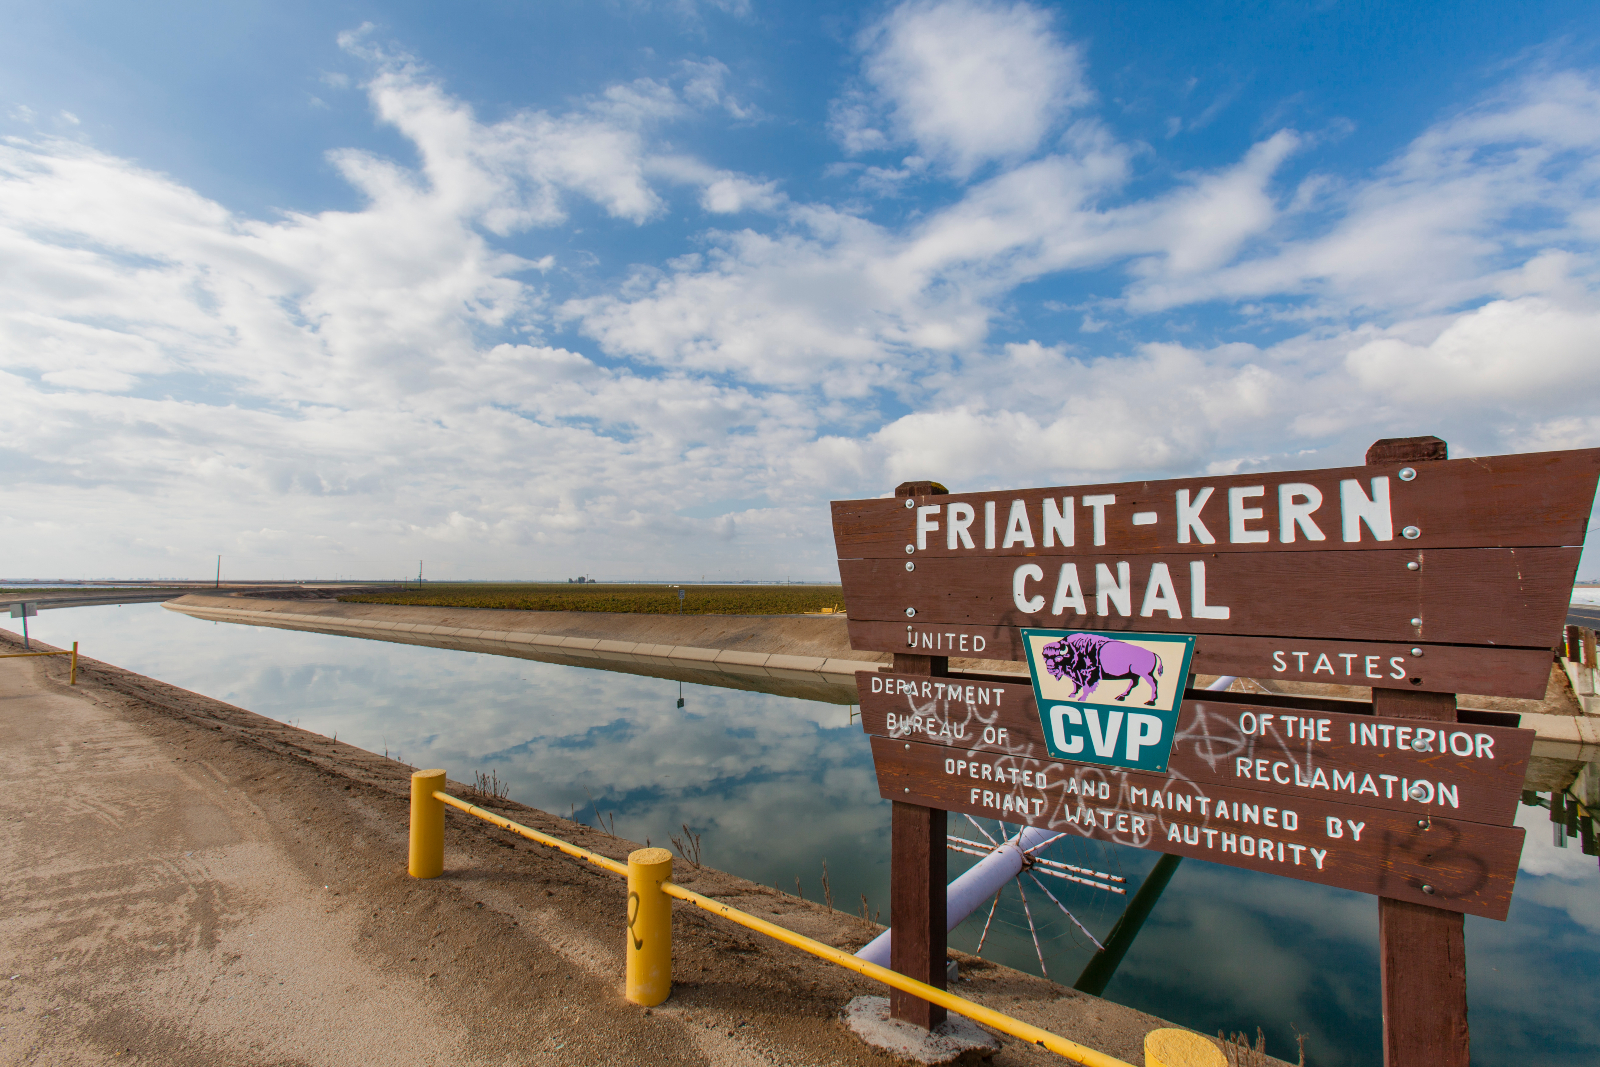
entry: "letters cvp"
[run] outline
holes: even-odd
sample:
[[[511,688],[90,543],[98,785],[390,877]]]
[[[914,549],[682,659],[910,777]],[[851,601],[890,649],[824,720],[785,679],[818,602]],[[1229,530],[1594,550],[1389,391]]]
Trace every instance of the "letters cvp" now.
[[[1163,720],[1158,716],[1144,713],[1059,704],[1048,707],[1047,717],[1055,750],[1062,755],[1084,754],[1086,738],[1095,756],[1105,759],[1115,758],[1119,736],[1126,716],[1125,759],[1130,763],[1138,762],[1142,748],[1161,746],[1164,739]]]
[[[1373,477],[1365,488],[1359,478],[1340,481],[1337,520],[1318,516],[1324,505],[1323,491],[1311,483],[1287,482],[1275,485],[1276,527],[1265,519],[1266,485],[1229,487],[1225,502],[1213,501],[1215,486],[1177,489],[1164,525],[1161,510],[1132,511],[1126,503],[1119,511],[1116,494],[1044,497],[1033,514],[1024,499],[1011,499],[1003,529],[998,522],[999,500],[982,501],[982,526],[975,534],[979,510],[970,502],[952,502],[916,507],[915,549],[927,550],[930,536],[943,533],[944,547],[949,551],[976,550],[981,536],[983,549],[1076,547],[1079,510],[1088,510],[1092,545],[1106,546],[1109,532],[1128,527],[1156,526],[1171,530],[1172,544],[1217,544],[1213,522],[1232,544],[1271,543],[1293,543],[1300,537],[1317,543],[1329,539],[1321,524],[1336,521],[1338,534],[1345,543],[1361,542],[1364,529],[1376,542],[1394,540],[1389,477]]]

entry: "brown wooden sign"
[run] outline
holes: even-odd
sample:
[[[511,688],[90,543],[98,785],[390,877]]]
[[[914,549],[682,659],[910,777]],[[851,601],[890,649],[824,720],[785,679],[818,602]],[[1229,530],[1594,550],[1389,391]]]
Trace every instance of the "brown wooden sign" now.
[[[916,562],[914,571],[895,560],[840,560],[840,569],[853,617],[935,626],[964,624],[1293,637],[1486,645],[1524,645],[1534,633],[1550,635],[1550,646],[1560,637],[1580,548],[1537,548],[1258,555],[1167,554],[1110,562],[1050,561],[1051,567],[1010,558],[937,559]]]
[[[1325,802],[1399,813],[1408,817],[1510,826],[1514,819],[1534,738],[1534,730],[1401,719],[1231,703],[1220,693],[1216,699],[1195,697],[1182,702],[1166,780],[1189,783],[1207,794],[1220,788],[1248,791],[1256,804],[1302,805]],[[950,748],[955,777],[971,788],[999,789],[1014,786],[1017,761],[1052,759],[1032,686],[972,678],[912,676],[864,672],[857,674],[862,726],[868,734]],[[1124,778],[1116,769],[1055,760],[1086,780],[1105,782]]]
[[[1600,468],[1600,449],[1542,454],[1217,478],[834,502],[834,522],[853,648],[878,651],[1013,660],[1021,657],[1015,630],[1020,626],[1196,634],[1198,672],[1541,698],[1549,675],[1548,650],[1558,641]],[[1491,650],[1480,660],[1467,649]]]
[[[887,799],[1028,825],[1330,885],[1455,911],[1504,920],[1510,901],[1525,831],[1347,803],[1318,795],[1284,796],[1177,777],[1013,756],[993,757],[1004,769],[1007,781],[972,781],[951,747],[874,736],[871,743],[882,797]]]
[[[1524,834],[1510,823],[1531,748],[1531,733],[1459,721],[1457,693],[1543,697],[1600,472],[1600,449],[1448,461],[1446,441],[1414,436],[1376,441],[1358,468],[953,494],[934,482],[904,482],[890,497],[832,504],[852,647],[895,653],[896,675],[858,675],[882,796],[894,801],[893,963],[936,985],[943,981],[943,819],[953,810],[1377,894],[1386,1067],[1468,1067],[1463,913],[1506,917]],[[1369,686],[1376,715],[1350,714],[1307,699],[1217,700],[1193,692],[1175,709],[1150,668],[1142,668],[1151,706],[1162,703],[1164,761],[1138,754],[1156,715],[1119,711],[1119,695],[1085,697],[1095,677],[1140,678],[1134,659],[1104,657],[1103,648],[1141,649],[1182,641],[1188,672]],[[950,657],[1026,661],[1040,688],[974,675],[950,676]],[[898,1005],[893,1017],[931,1027],[934,1018]],[[1077,688],[1063,701],[1041,670]]]
[[[944,556],[1143,555],[1204,550],[1209,553],[1505,547],[1581,547],[1600,465],[1600,448],[1403,464],[917,497],[833,502],[835,537],[840,558],[926,559]]]
[[[1421,691],[1544,697],[1550,676],[1551,654],[1543,649],[1440,645],[1423,642],[1386,642],[1267,638],[1201,634],[1198,638],[1191,666],[1194,673],[1373,687],[1410,687]],[[922,622],[848,620],[847,627],[852,648],[920,655],[1022,661],[1025,653],[1017,626],[936,625]]]

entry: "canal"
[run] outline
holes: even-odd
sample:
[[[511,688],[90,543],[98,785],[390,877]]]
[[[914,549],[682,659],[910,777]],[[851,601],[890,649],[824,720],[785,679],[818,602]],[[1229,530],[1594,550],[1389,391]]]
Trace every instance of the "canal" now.
[[[704,862],[749,879],[887,920],[888,803],[878,797],[868,745],[849,708],[686,684],[663,680],[491,655],[196,620],[153,604],[49,611],[29,621],[33,635],[61,647],[79,640],[84,654],[412,764],[446,768],[457,781],[493,771],[518,801],[660,846],[697,834]],[[1381,1063],[1375,902],[1371,897],[1187,859],[1106,992],[1108,998],[1206,1032],[1265,1030],[1269,1051],[1293,1062],[1296,1033],[1306,1034],[1307,1063],[1330,1066]],[[1466,918],[1474,1064],[1593,1064],[1600,1041],[1600,867],[1575,847],[1555,848],[1544,810],[1524,807],[1518,821],[1529,830],[1508,922]],[[1102,939],[1120,911],[1121,897],[1067,883],[1026,884],[1026,904],[1014,886],[952,935],[952,945],[972,952],[987,922],[984,956],[1070,985],[1094,949],[1062,909]],[[1050,857],[1124,877],[1134,890],[1156,855],[1111,844],[1081,841],[1054,845]],[[1001,828],[952,816],[951,833],[974,838]],[[952,852],[951,876],[975,860]]]

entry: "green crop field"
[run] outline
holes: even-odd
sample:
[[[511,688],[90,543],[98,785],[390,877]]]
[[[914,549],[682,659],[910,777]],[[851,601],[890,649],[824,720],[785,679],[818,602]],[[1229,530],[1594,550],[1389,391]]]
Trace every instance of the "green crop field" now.
[[[677,588],[660,585],[633,585],[544,583],[468,584],[431,583],[420,589],[398,589],[392,592],[357,594],[340,597],[342,602],[447,607],[507,609],[538,611],[569,611],[672,614],[680,612]],[[680,611],[687,615],[784,615],[818,612],[843,606],[842,589],[838,586],[687,585]]]

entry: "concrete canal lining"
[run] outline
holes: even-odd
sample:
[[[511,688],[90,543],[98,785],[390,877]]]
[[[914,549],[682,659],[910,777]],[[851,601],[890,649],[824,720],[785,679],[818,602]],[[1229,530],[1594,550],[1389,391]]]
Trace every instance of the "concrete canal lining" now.
[[[203,619],[319,632],[521,657],[842,704],[856,704],[855,672],[887,667],[890,655],[851,650],[843,616],[792,616],[666,615],[425,607],[192,595],[166,602],[164,607]],[[994,669],[988,661],[955,661],[970,669]]]

